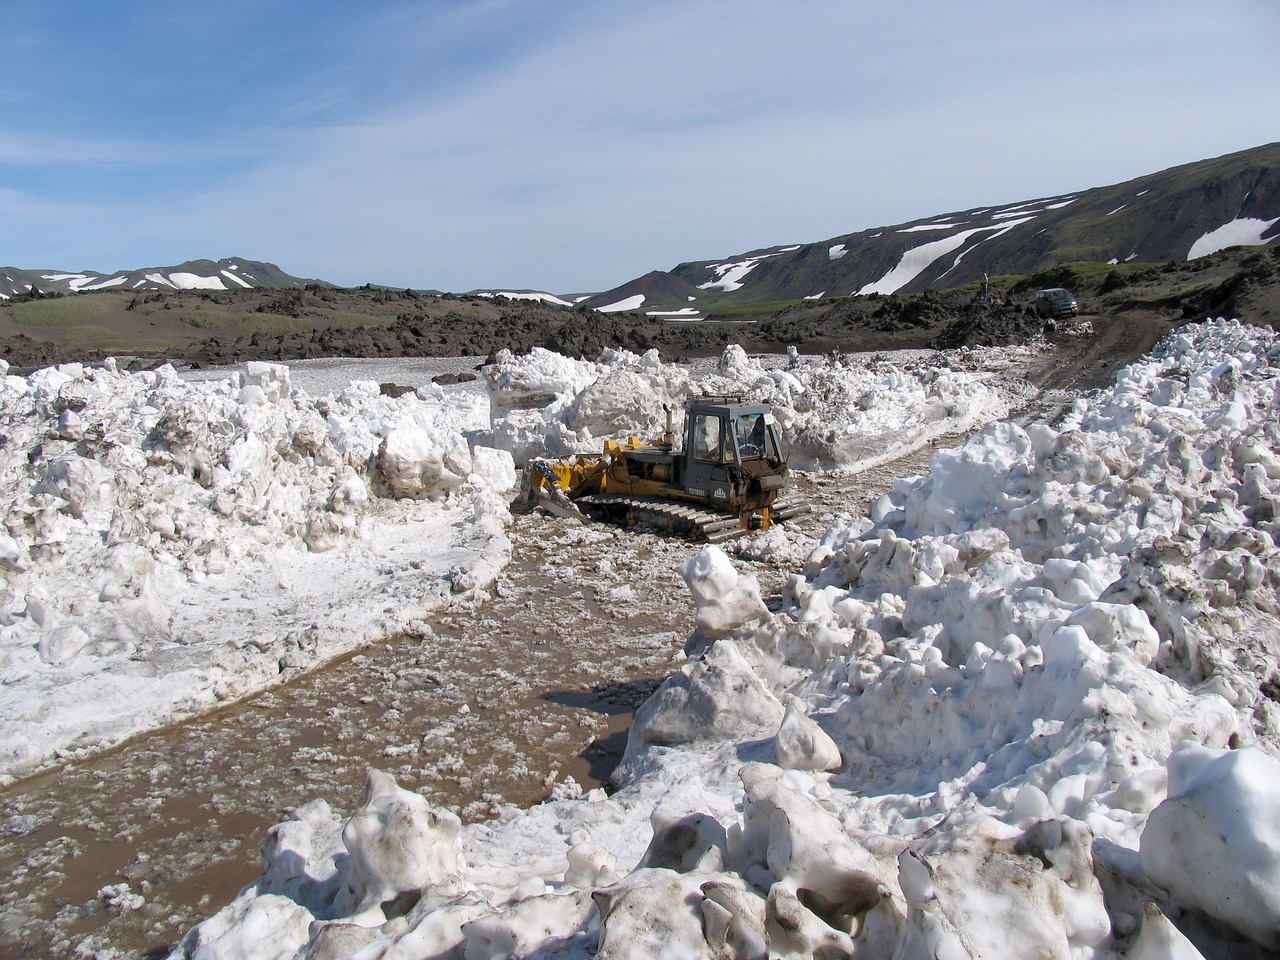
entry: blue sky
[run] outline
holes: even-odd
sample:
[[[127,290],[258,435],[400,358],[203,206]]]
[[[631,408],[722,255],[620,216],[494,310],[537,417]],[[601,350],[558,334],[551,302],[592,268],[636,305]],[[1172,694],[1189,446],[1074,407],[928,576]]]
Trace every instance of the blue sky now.
[[[110,3],[0,1],[0,265],[103,271],[230,256],[273,261],[290,273],[351,285],[368,282],[459,291],[482,287],[533,288],[569,293],[607,289],[646,272],[776,244],[815,241],[912,218],[1099,186],[1280,139],[1280,5],[1273,0],[1078,0],[1074,3],[820,0],[613,0],[369,0],[362,2],[123,0]]]

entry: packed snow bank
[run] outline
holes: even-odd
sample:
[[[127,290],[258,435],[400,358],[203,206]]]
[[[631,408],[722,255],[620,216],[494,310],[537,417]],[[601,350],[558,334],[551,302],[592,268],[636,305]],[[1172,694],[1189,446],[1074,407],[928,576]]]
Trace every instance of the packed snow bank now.
[[[346,825],[318,800],[275,828],[264,855],[264,877],[182,941],[175,957],[375,956],[740,957],[1199,957],[1179,926],[1215,952],[1231,935],[1273,950],[1280,925],[1280,763],[1277,516],[1280,509],[1280,343],[1273,332],[1220,321],[1185,328],[1056,427],[993,425],[956,450],[935,453],[931,475],[902,481],[863,519],[837,521],[787,586],[782,611],[768,612],[754,583],[711,546],[683,566],[699,612],[687,663],[638,713],[614,795],[548,803],[463,829],[378,774],[370,774],[368,802]],[[408,872],[387,850],[420,850]]]
[[[230,379],[186,382],[170,368],[126,375],[109,362],[100,370],[69,364],[0,382],[4,443],[0,447],[0,494],[6,506],[0,548],[0,778],[28,773],[59,755],[96,748],[274,683],[361,644],[414,627],[427,613],[490,584],[509,557],[506,502],[516,477],[506,452],[469,446],[453,429],[438,387],[395,399],[382,396],[373,382],[356,382],[333,398],[315,399],[293,389],[285,367],[252,362]]]
[[[521,357],[502,351],[485,371],[490,392],[492,428],[486,443],[511,452],[518,464],[540,456],[558,456],[599,451],[602,437],[652,439],[664,431],[669,408],[679,435],[686,398],[709,395],[737,395],[772,403],[795,469],[855,470],[893,459],[940,436],[965,432],[1005,416],[1034,392],[1028,383],[1003,375],[1011,356],[1028,352],[1020,348],[917,353],[905,358],[883,355],[750,358],[739,345],[728,346],[714,369],[701,371],[661,361],[655,349],[641,355],[607,349],[597,361],[578,361],[538,348]]]

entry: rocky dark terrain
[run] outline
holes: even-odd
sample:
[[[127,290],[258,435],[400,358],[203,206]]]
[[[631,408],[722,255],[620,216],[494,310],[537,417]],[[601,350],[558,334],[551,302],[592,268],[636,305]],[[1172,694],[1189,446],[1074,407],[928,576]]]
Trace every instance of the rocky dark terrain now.
[[[1063,265],[1028,276],[994,278],[987,300],[973,284],[946,291],[836,298],[726,311],[695,322],[670,321],[640,313],[608,313],[498,297],[467,297],[369,288],[345,289],[311,286],[298,290],[243,290],[220,292],[152,292],[140,296],[108,291],[44,298],[15,298],[0,304],[0,355],[17,369],[114,356],[140,366],[169,361],[196,366],[321,357],[486,356],[504,348],[520,354],[538,346],[579,357],[595,357],[606,347],[643,351],[655,347],[667,360],[716,355],[731,341],[752,352],[782,352],[792,345],[805,354],[1019,343],[1041,334],[1045,323],[1028,309],[1035,289],[1063,285],[1077,294],[1084,319],[1121,315],[1148,318],[1156,330],[1207,317],[1236,317],[1255,324],[1273,325],[1280,316],[1280,247],[1232,248],[1191,262],[1117,265],[1086,263]]]

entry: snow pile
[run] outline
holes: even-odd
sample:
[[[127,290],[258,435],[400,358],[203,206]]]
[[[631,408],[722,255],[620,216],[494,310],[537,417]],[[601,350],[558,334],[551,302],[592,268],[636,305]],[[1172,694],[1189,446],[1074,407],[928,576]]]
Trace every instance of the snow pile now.
[[[713,370],[693,373],[687,365],[662,363],[654,349],[641,356],[625,351],[606,350],[596,362],[578,361],[538,348],[520,358],[503,351],[486,370],[490,393],[492,427],[486,443],[510,451],[518,464],[535,457],[599,452],[603,437],[654,439],[664,431],[670,408],[679,446],[686,398],[709,395],[736,395],[769,402],[783,431],[791,465],[798,469],[859,469],[894,458],[939,436],[964,432],[1006,415],[1033,390],[1028,384],[980,368],[985,352],[925,353],[905,359],[881,356],[750,358],[739,345],[729,345]],[[989,352],[992,361],[1018,351]]]
[[[625,351],[605,350],[596,362],[576,360],[538,347],[518,357],[501,350],[485,371],[490,394],[491,428],[487,443],[510,452],[519,465],[539,456],[559,456],[600,450],[600,438],[636,435],[651,438],[665,430],[665,405],[683,411],[683,399],[691,391],[691,379],[686,367],[661,362],[655,349],[639,355]]]
[[[1273,332],[1219,321],[1184,329],[1097,399],[1080,402],[1060,427],[992,425],[959,449],[935,454],[932,475],[903,481],[864,519],[837,522],[788,585],[781,612],[765,610],[754,583],[711,546],[683,567],[699,611],[687,662],[637,714],[615,794],[548,803],[458,831],[450,817],[371,773],[367,804],[346,826],[319,800],[273,830],[260,880],[184,940],[175,957],[377,956],[740,957],[1197,957],[1185,930],[1212,954],[1245,948],[1234,936],[1274,951],[1280,926],[1280,650],[1276,631],[1280,465],[1280,343]],[[418,851],[407,867],[393,851]]]
[[[470,447],[449,423],[439,388],[392,400],[372,382],[355,382],[334,398],[314,399],[292,387],[286,367],[252,362],[230,379],[186,382],[169,367],[128,375],[109,362],[100,370],[69,364],[0,382],[4,443],[0,447],[0,496],[5,504],[0,559],[0,777],[26,773],[65,752],[98,747],[263,687],[363,643],[406,629],[430,611],[492,580],[508,556],[506,502],[516,475],[507,453]]]

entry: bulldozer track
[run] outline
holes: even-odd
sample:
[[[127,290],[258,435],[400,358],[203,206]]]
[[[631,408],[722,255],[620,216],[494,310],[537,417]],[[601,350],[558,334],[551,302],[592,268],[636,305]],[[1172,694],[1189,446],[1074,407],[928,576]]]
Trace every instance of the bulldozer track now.
[[[639,527],[662,533],[674,534],[690,540],[705,540],[712,543],[719,543],[739,537],[747,533],[738,517],[654,497],[603,493],[580,497],[575,502],[587,515],[602,522]],[[801,503],[779,503],[772,509],[774,520],[783,520],[809,511],[808,505]]]
[[[720,542],[746,533],[738,524],[738,518],[654,497],[602,493],[581,497],[576,502],[588,515],[601,521],[629,526],[636,526],[676,535],[692,540],[707,539],[713,542]]]

